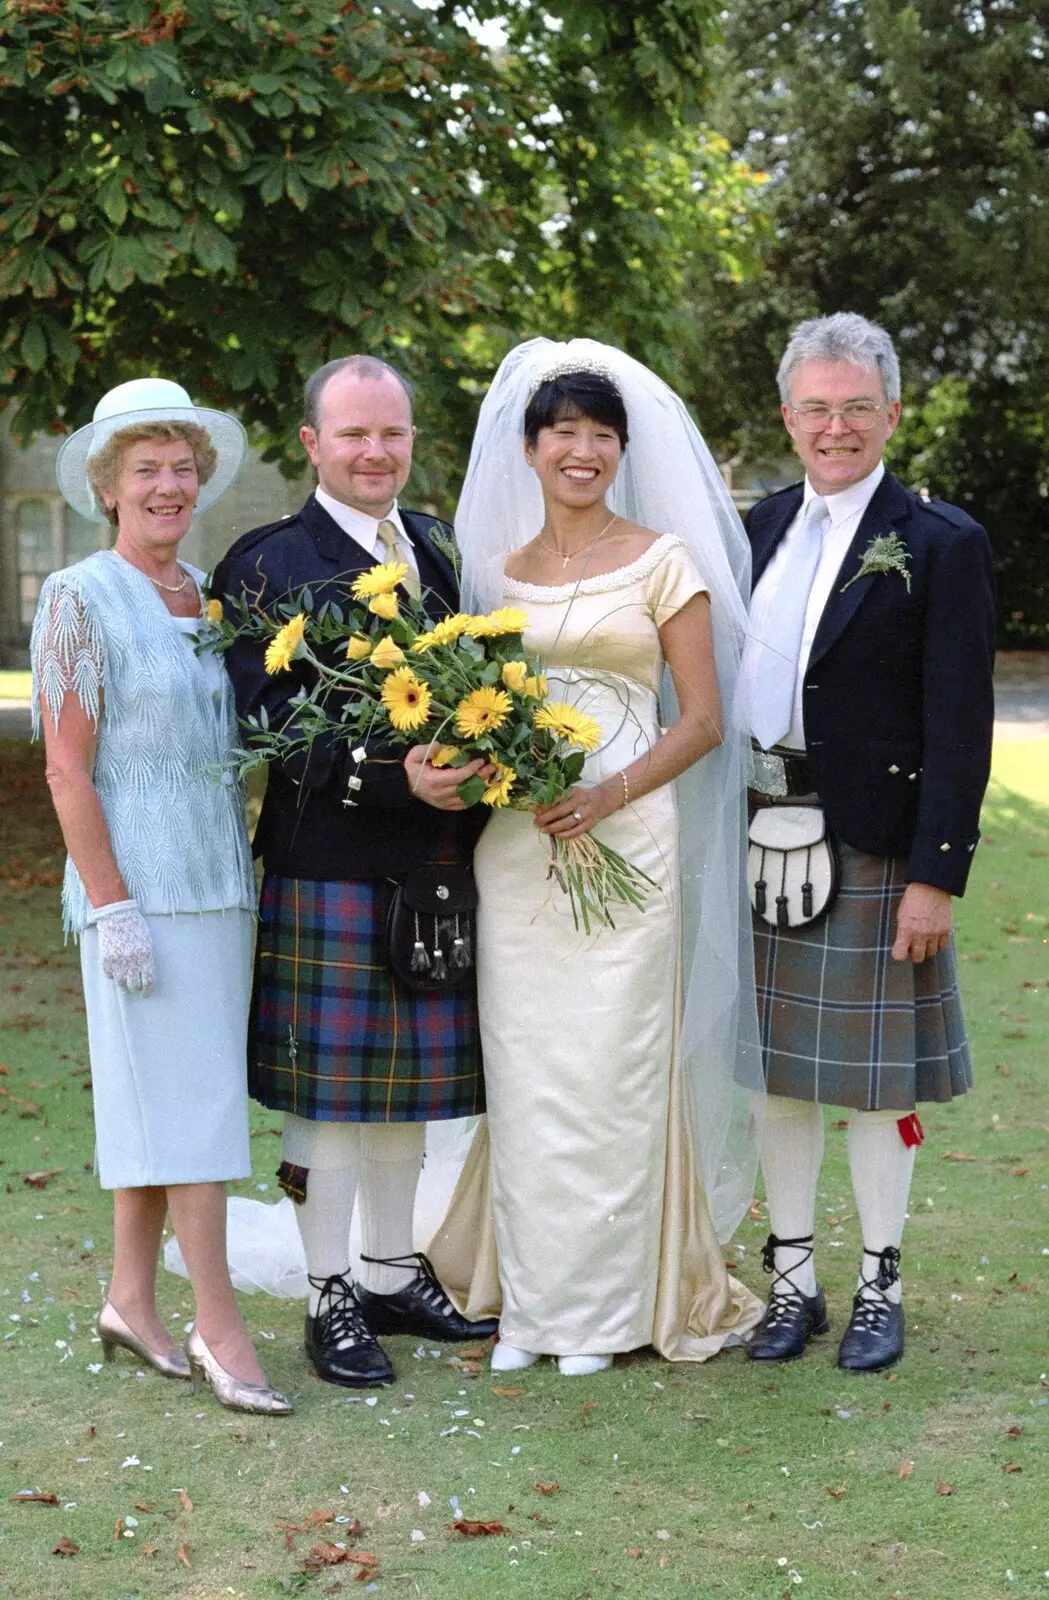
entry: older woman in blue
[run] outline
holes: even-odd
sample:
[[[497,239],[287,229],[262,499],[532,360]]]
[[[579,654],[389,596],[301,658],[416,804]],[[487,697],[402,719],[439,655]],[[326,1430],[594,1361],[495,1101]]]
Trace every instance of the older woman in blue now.
[[[254,882],[238,789],[225,767],[236,733],[232,693],[218,654],[195,648],[206,627],[199,573],[176,558],[195,508],[214,502],[234,478],[243,453],[243,431],[234,418],[194,408],[184,389],[166,380],[144,379],[118,386],[100,401],[92,424],[67,440],[58,461],[59,488],[77,511],[114,524],[114,546],[51,576],[43,586],[32,638],[35,713],[46,742],[48,780],[69,853],[63,889],[64,926],[80,940],[94,1096],[98,1170],[103,1186],[115,1190],[114,1274],[97,1324],[107,1359],[119,1345],[171,1378],[203,1377],[226,1406],[278,1415],[292,1407],[266,1383],[237,1306],[225,1259],[225,1180],[250,1174],[245,1055]],[[155,1284],[162,1229],[168,1211],[189,1270],[198,1312],[184,1352],[178,1349],[155,1307]]]

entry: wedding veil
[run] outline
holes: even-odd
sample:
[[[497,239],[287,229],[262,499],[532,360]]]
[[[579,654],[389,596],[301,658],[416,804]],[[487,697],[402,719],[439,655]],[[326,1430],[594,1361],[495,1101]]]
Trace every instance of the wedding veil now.
[[[686,544],[710,592],[716,664],[723,708],[724,742],[676,780],[680,825],[683,1011],[681,1050],[689,1084],[696,1145],[713,1223],[720,1240],[728,1240],[752,1201],[764,1093],[755,1007],[750,907],[744,878],[749,734],[739,723],[736,705],[740,658],[745,635],[750,569],[748,541],[716,464],[682,401],[654,374],[620,350],[583,337],[563,344],[534,338],[506,356],[483,402],[455,525],[463,562],[463,604],[474,611],[500,605],[506,555],[536,536],[544,517],[541,489],[522,452],[525,404],[541,379],[556,371],[597,370],[612,378],[626,405],[630,438],[609,500],[612,510],[659,533],[673,533]],[[661,716],[666,725],[678,715],[669,672],[661,692]]]

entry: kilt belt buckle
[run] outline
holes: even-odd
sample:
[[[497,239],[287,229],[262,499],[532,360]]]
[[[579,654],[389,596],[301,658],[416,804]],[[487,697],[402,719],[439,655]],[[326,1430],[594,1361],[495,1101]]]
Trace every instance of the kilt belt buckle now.
[[[805,752],[765,750],[752,741],[752,772],[749,788],[769,800],[783,799],[789,796],[808,796],[813,794],[814,789]]]

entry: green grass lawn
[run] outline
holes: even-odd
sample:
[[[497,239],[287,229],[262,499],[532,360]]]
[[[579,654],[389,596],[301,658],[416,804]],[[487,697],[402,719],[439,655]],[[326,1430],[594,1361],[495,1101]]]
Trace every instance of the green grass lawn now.
[[[400,1340],[388,1340],[399,1382],[365,1398],[318,1383],[301,1350],[302,1305],[246,1296],[243,1303],[271,1379],[295,1398],[297,1414],[283,1422],[240,1416],[126,1361],[105,1367],[92,1328],[110,1261],[110,1202],[95,1186],[84,1020],[75,948],[63,948],[57,909],[61,848],[43,791],[39,753],[0,743],[0,1183],[4,1184],[0,1264],[0,1593],[24,1600],[306,1595],[407,1594],[434,1600],[604,1600],[608,1597],[755,1597],[759,1600],[982,1600],[1049,1596],[1049,1344],[1045,1289],[1049,1252],[1049,1107],[1043,1087],[1049,1028],[1049,741],[1000,746],[970,893],[959,908],[959,949],[978,1078],[974,1095],[926,1113],[904,1255],[908,1355],[892,1374],[849,1379],[833,1365],[856,1275],[860,1243],[844,1158],[844,1136],[830,1112],[817,1244],[835,1331],[802,1361],[770,1372],[731,1352],[704,1367],[673,1367],[642,1354],[591,1380],[564,1380],[548,1367],[499,1382]],[[741,1276],[760,1291],[763,1221],[748,1218],[730,1252]],[[255,1183],[272,1185],[277,1153],[273,1114],[255,1115]],[[192,1311],[185,1282],[162,1275],[162,1308],[178,1328]],[[343,1560],[308,1573],[311,1546],[375,1555],[380,1569]],[[468,1540],[447,1530],[456,1512],[509,1530]],[[11,1502],[19,1489],[57,1497],[57,1504]],[[63,1536],[79,1548],[69,1557],[53,1553]]]

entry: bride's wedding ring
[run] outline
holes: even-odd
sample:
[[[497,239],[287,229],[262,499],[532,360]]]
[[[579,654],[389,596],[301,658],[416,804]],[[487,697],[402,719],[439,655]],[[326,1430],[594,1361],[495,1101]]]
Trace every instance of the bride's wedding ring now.
[[[578,822],[581,822],[583,819],[583,814],[576,809],[572,814],[573,818]]]

